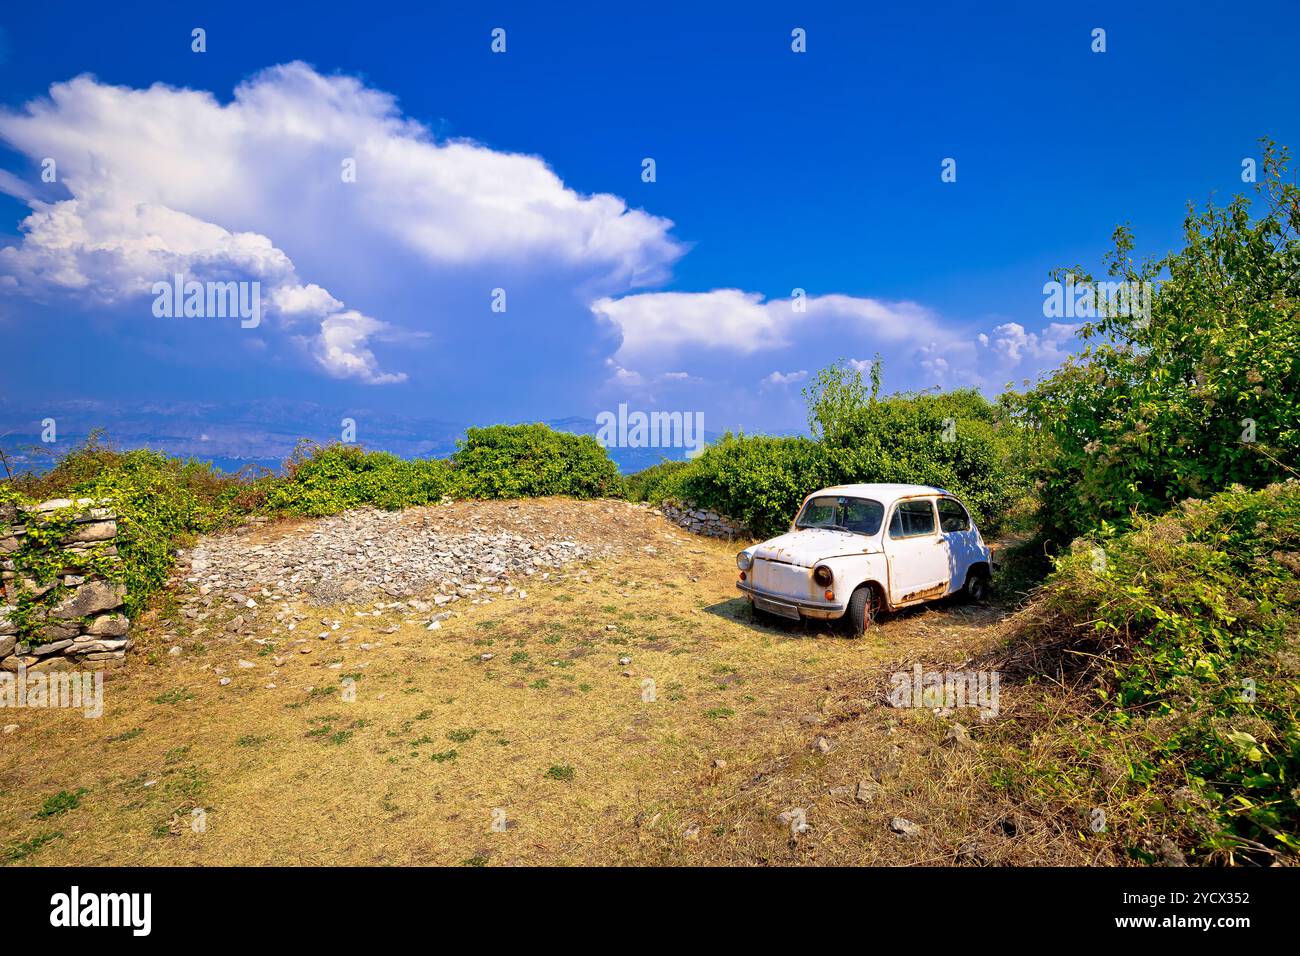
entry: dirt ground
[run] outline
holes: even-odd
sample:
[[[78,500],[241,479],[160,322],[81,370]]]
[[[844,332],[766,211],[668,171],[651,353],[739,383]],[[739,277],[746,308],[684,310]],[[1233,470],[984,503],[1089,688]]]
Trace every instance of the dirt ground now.
[[[1090,862],[1068,822],[1036,817],[1001,800],[976,770],[1017,696],[1004,686],[1001,716],[985,722],[968,710],[948,715],[887,705],[890,675],[920,662],[926,670],[960,666],[997,644],[1002,607],[942,603],[889,617],[860,640],[849,640],[823,626],[758,623],[734,587],[737,544],[700,538],[625,502],[469,502],[412,511],[409,519],[494,528],[538,527],[608,549],[602,559],[526,581],[527,599],[459,604],[437,631],[407,612],[372,612],[374,601],[310,609],[315,618],[344,620],[362,640],[293,645],[263,608],[253,635],[188,638],[186,621],[166,599],[136,628],[137,647],[106,683],[104,715],[28,710],[3,714],[20,728],[0,737],[0,861],[9,865],[438,864],[916,864]],[[248,540],[269,544],[301,523],[259,527]],[[919,828],[900,835],[898,817]],[[954,720],[970,730],[954,740]]]

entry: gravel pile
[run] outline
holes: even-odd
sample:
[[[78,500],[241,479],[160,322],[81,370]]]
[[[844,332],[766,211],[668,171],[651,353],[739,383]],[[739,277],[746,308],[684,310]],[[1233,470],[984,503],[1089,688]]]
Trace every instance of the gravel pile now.
[[[431,594],[434,604],[445,605],[462,599],[483,600],[495,595],[514,595],[523,579],[601,556],[609,550],[537,533],[475,527],[454,530],[411,519],[409,513],[360,510],[318,520],[271,542],[253,543],[247,530],[205,538],[195,548],[179,555],[178,570],[183,586],[205,596],[307,600],[317,604],[335,604],[385,594],[400,598]]]

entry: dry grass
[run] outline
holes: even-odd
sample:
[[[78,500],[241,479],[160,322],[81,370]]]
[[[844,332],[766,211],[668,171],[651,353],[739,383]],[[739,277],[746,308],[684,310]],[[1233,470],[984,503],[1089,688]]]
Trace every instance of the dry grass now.
[[[283,667],[243,638],[189,641],[166,609],[140,629],[141,649],[105,685],[105,714],[97,720],[55,711],[16,711],[20,731],[0,737],[0,852],[23,864],[550,864],[953,863],[963,843],[991,862],[1082,862],[1056,826],[1021,819],[977,781],[980,751],[943,746],[944,721],[930,713],[888,709],[880,691],[897,661],[961,665],[994,643],[999,610],[945,605],[899,615],[856,642],[817,627],[758,625],[734,589],[734,545],[695,538],[650,515],[616,502],[535,501],[524,503],[462,503],[437,511],[436,520],[474,520],[488,529],[522,521],[613,548],[613,556],[545,582],[528,579],[528,598],[469,607],[434,632],[402,616],[354,617],[358,606],[313,610],[314,619],[340,617],[355,636],[348,646],[312,639],[309,654],[297,653],[267,616],[257,636],[277,642]],[[47,797],[84,788],[79,806],[42,819],[35,816]],[[810,830],[796,840],[775,815],[790,807],[806,808]],[[829,791],[877,779],[881,790],[869,805]],[[906,840],[888,831],[893,815],[921,824],[921,836]],[[182,634],[183,657],[161,654],[163,632]],[[198,806],[206,812],[207,832],[192,832],[189,813]],[[356,676],[356,701],[342,700],[340,679]],[[504,810],[508,828],[493,833],[494,808]],[[656,701],[642,701],[645,678],[654,680]],[[811,747],[822,734],[834,745],[827,755]],[[283,532],[273,526],[255,532],[263,540]],[[221,688],[214,664],[233,680]],[[975,726],[975,739],[997,731]]]

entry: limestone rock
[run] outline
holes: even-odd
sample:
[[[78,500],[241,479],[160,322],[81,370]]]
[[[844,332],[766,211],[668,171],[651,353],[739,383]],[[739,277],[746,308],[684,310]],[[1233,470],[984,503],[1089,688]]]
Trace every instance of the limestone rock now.
[[[869,804],[879,797],[883,791],[883,787],[874,780],[862,779],[858,781],[854,797],[856,802],[864,804]]]
[[[117,533],[117,524],[115,520],[104,520],[78,525],[63,539],[65,543],[83,543],[105,541],[113,539]]]
[[[125,586],[104,581],[92,581],[80,587],[71,595],[53,609],[52,613],[56,618],[68,619],[80,617],[120,607],[125,599]]]
[[[920,826],[911,821],[899,816],[891,818],[889,825],[890,830],[902,837],[907,838],[913,838],[919,835],[921,831]]]
[[[971,738],[965,726],[954,721],[950,726],[942,742],[944,746],[960,749],[974,750],[979,745]]]
[[[72,638],[69,638],[45,644],[37,645],[32,648],[32,653],[37,656],[41,657],[56,653],[73,644]]]
[[[123,614],[108,614],[97,617],[91,621],[85,633],[96,636],[115,637],[125,636],[129,630],[129,620]]]
[[[128,639],[114,639],[110,638],[92,639],[81,638],[74,642],[64,652],[69,655],[77,655],[129,650],[131,643]]]
[[[38,632],[38,639],[40,643],[32,652],[39,655],[54,652],[50,650],[38,649],[43,645],[48,645],[70,641],[76,637],[80,632],[78,625],[72,622],[54,622],[41,627]]]

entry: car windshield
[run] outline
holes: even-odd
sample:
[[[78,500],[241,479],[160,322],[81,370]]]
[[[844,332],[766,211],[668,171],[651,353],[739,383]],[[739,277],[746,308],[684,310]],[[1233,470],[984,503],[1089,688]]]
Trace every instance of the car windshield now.
[[[879,532],[883,519],[884,507],[880,502],[870,499],[839,496],[819,496],[810,499],[806,502],[796,521],[796,528],[826,528],[868,535],[873,535]]]

